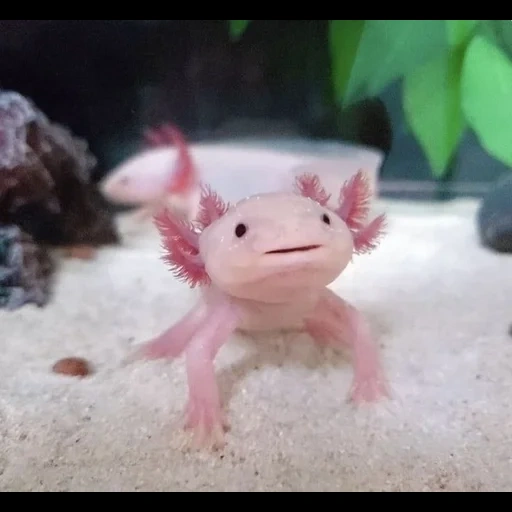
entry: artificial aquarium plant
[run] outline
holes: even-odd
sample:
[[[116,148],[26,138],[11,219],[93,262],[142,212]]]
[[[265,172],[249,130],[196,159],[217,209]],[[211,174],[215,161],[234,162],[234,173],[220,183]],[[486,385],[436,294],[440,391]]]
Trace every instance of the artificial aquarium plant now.
[[[457,153],[460,141],[467,130],[473,130],[482,146],[490,155],[508,166],[512,166],[512,146],[509,135],[512,131],[512,20],[326,20],[331,58],[332,89],[336,102],[345,108],[363,99],[377,96],[393,83],[401,79],[403,87],[402,103],[408,126],[424,152],[434,176],[438,178],[444,177]],[[232,39],[238,39],[259,20],[227,20]]]

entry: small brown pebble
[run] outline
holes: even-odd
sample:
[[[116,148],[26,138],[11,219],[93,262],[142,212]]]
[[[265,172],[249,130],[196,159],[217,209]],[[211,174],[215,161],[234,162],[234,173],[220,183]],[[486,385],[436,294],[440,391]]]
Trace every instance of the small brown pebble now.
[[[54,373],[75,377],[79,377],[81,378],[86,377],[92,373],[91,368],[89,364],[85,359],[77,358],[66,358],[62,359],[55,363],[52,369]]]

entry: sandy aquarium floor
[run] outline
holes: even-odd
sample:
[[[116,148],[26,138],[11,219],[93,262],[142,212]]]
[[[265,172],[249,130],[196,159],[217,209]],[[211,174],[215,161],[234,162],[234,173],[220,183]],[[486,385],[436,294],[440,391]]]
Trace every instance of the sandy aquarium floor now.
[[[0,491],[504,491],[512,489],[512,339],[507,333],[512,320],[512,257],[492,253],[478,246],[474,220],[476,202],[461,201],[440,205],[381,202],[378,207],[389,213],[389,235],[375,254],[359,257],[332,288],[367,314],[378,339],[393,391],[393,401],[357,410],[345,401],[353,373],[348,360],[330,351],[317,349],[306,335],[290,339],[275,335],[255,340],[236,336],[222,349],[217,360],[218,377],[232,426],[225,451],[216,454],[184,450],[186,436],[179,427],[187,393],[184,361],[139,363],[124,367],[121,360],[138,344],[172,324],[192,305],[195,293],[175,281],[159,259],[159,240],[152,226],[136,227],[124,216],[119,221],[125,239],[123,247],[101,251],[96,261],[63,260],[52,304],[43,310],[27,307],[14,313],[0,312],[2,355],[0,363]],[[52,363],[66,356],[84,356],[95,365],[95,375],[82,381],[51,374]]]

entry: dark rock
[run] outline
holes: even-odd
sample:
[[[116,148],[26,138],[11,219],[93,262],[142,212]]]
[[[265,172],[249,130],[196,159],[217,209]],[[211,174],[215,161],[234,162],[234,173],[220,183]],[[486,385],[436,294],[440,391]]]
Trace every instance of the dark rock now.
[[[503,252],[512,253],[512,174],[508,174],[504,178],[498,181],[483,200],[477,216],[478,228],[481,241],[484,245],[498,252]]]
[[[35,244],[32,238],[28,234],[24,233],[16,226],[0,225],[0,308],[11,310],[17,309],[28,303],[32,303],[40,307],[46,305],[49,299],[52,275],[54,270],[54,264],[46,249]]]
[[[60,246],[81,245],[96,246],[117,243],[119,238],[112,216],[103,204],[100,193],[91,181],[91,174],[96,164],[96,158],[89,152],[87,143],[59,124],[53,123],[28,99],[16,92],[0,90],[0,223],[17,225],[38,243]]]

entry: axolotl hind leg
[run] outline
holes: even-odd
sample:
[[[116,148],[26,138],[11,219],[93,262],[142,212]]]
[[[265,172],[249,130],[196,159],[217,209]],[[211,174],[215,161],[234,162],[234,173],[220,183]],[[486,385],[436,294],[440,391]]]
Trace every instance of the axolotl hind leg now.
[[[173,359],[179,357],[193,338],[194,334],[203,324],[207,324],[208,318],[208,310],[206,305],[201,301],[183,317],[179,321],[156,337],[144,343],[128,358],[128,362],[143,359],[159,359],[164,358]]]
[[[358,405],[364,402],[375,402],[382,398],[390,398],[390,393],[387,381],[380,360],[378,348],[373,341],[369,326],[361,313],[355,308],[327,288],[312,316],[306,320],[306,329],[316,341],[323,344],[327,343],[339,346],[346,346],[352,350],[354,374],[350,398]]]
[[[222,408],[219,391],[215,375],[214,361],[218,351],[237,327],[237,318],[231,307],[227,304],[219,304],[212,307],[207,319],[195,333],[186,350],[186,362],[189,391],[189,397],[185,415],[185,428],[193,431],[193,443],[197,448],[208,447],[217,449],[224,447],[224,431],[228,426]]]

